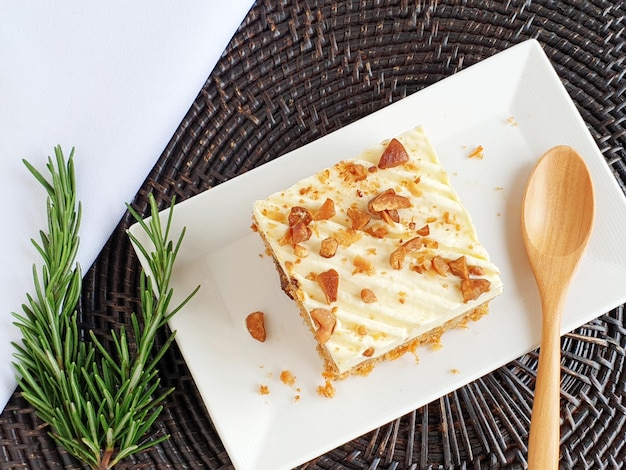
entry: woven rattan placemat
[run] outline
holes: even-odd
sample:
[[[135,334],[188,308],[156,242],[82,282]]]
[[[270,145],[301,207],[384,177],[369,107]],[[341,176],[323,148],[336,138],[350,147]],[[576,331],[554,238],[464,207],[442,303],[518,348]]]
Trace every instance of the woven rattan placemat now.
[[[175,194],[181,201],[367,115],[529,37],[540,41],[595,138],[622,188],[626,188],[626,7],[623,1],[582,0],[436,1],[378,0],[315,1],[259,0],[249,13],[138,194],[133,204],[146,215],[148,192],[153,192],[164,208]],[[299,468],[311,469],[525,468],[526,446],[537,355],[533,352],[462,388],[346,444]],[[625,372],[626,320],[622,306],[563,337],[561,455],[563,468],[621,468],[626,460],[626,380]],[[120,468],[232,468],[231,462],[213,426],[179,350],[174,345],[160,363],[163,385],[175,387],[153,432],[171,434],[170,440],[124,463]],[[128,323],[130,313],[138,310],[138,263],[124,231],[132,219],[124,218],[85,277],[82,328],[94,330],[106,343],[109,330]],[[82,468],[47,436],[46,430],[17,390],[0,417],[0,469],[35,468]]]

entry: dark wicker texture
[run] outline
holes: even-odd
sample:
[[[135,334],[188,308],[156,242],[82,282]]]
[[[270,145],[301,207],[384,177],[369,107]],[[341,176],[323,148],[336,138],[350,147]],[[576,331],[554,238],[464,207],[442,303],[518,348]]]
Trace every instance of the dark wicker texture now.
[[[308,0],[258,0],[246,18],[133,202],[140,212],[147,214],[147,194],[152,191],[164,208],[175,194],[181,201],[352,122],[525,39],[534,37],[541,42],[601,149],[622,188],[626,188],[625,72],[626,68],[626,7],[623,1],[545,0],[508,1]],[[537,358],[535,351],[438,400],[303,465],[300,469],[353,469],[526,468],[527,436]],[[563,337],[561,455],[562,468],[621,468],[626,460],[626,319],[622,306]],[[175,345],[162,360],[160,371],[164,385],[176,387],[154,429],[154,434],[171,433],[171,440],[128,461],[120,468],[197,468],[226,469],[232,466],[179,351]],[[132,221],[127,215],[119,224],[94,265],[85,275],[82,328],[93,329],[107,343],[107,331],[128,324],[130,312],[138,310],[138,262],[123,231]],[[47,436],[46,430],[17,390],[0,418],[0,468],[5,469],[32,468],[82,468]]]

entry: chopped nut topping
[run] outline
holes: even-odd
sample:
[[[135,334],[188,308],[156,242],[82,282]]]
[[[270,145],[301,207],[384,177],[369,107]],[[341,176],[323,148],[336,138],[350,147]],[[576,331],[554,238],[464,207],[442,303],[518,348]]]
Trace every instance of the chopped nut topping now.
[[[299,206],[295,206],[291,208],[288,218],[288,223],[290,227],[294,226],[298,223],[303,223],[305,226],[310,224],[313,219],[311,213],[308,209]]]
[[[485,274],[485,272],[483,268],[479,266],[473,265],[471,266],[469,266],[469,273],[474,276],[481,276]]]
[[[266,332],[264,322],[264,313],[260,311],[255,312],[251,313],[247,316],[245,321],[247,329],[251,336],[256,340],[262,342],[266,341]]]
[[[346,230],[339,230],[335,232],[334,237],[342,247],[348,247],[357,241],[361,238],[361,233],[356,231],[350,228]]]
[[[422,274],[428,270],[421,264],[419,264],[411,267],[412,270],[420,274]]]
[[[437,273],[442,276],[446,276],[450,268],[443,258],[437,255],[432,260],[432,266]]]
[[[388,188],[388,189],[380,193],[369,202],[368,209],[372,214],[377,214],[383,211],[397,210],[399,209],[411,207],[411,203],[409,199],[403,196],[397,194],[393,188]]]
[[[366,357],[372,357],[374,353],[375,350],[374,347],[370,346],[361,354]]]
[[[366,259],[358,255],[353,259],[353,263],[355,267],[353,274],[357,274],[359,273],[364,274],[371,275],[375,273],[375,269],[372,263]]]
[[[310,239],[312,232],[310,228],[306,226],[304,222],[297,222],[294,226],[290,228],[291,234],[291,244],[295,246],[297,244]]]
[[[406,242],[402,245],[405,249],[407,253],[413,252],[419,250],[424,244],[424,240],[420,237],[419,236],[411,239]]]
[[[290,244],[294,246],[309,239],[312,233],[308,226],[312,220],[312,214],[306,209],[299,206],[295,206],[291,208],[288,218],[289,229],[288,230],[279,242],[281,245]]]
[[[460,230],[461,229],[461,225],[455,221],[456,217],[457,216],[454,216],[450,215],[450,213],[446,211],[443,215],[444,222],[447,224],[452,225],[454,226],[456,230]]]
[[[394,137],[389,143],[381,156],[378,164],[378,168],[383,169],[394,167],[405,163],[409,160],[409,156],[405,148],[401,142]]]
[[[315,335],[316,340],[321,344],[326,343],[332,334],[336,324],[336,318],[330,310],[321,308],[315,308],[310,313],[311,317],[317,328]]]
[[[327,258],[331,258],[335,255],[338,248],[339,243],[334,237],[329,237],[321,241],[320,251],[319,253],[321,257]]]
[[[422,189],[418,186],[419,181],[419,177],[414,181],[403,181],[401,184],[415,197],[420,197],[424,194],[423,193]]]
[[[335,214],[335,205],[333,199],[327,198],[314,215],[313,220],[317,221],[331,219]]]
[[[330,304],[337,301],[337,297],[339,278],[338,273],[335,269],[330,269],[330,270],[317,274],[316,280],[322,289],[326,298],[327,303]]]
[[[468,279],[461,281],[461,290],[463,297],[465,303],[474,300],[484,293],[488,291],[491,283],[486,279]]]
[[[377,238],[381,239],[385,237],[388,233],[388,231],[386,227],[380,225],[376,225],[376,226],[369,227],[364,231],[369,234]]]
[[[407,254],[419,250],[423,246],[424,242],[421,237],[414,237],[406,242],[401,246],[392,252],[390,256],[390,264],[393,269],[398,270],[402,268],[404,260]]]
[[[417,234],[423,236],[428,236],[430,233],[430,229],[428,223],[421,228],[418,231],[417,229]]]
[[[421,261],[421,262],[418,266],[414,266],[414,270],[419,273],[423,273],[430,270],[432,267],[432,260],[430,259],[425,259]]]
[[[318,175],[318,180],[321,182],[319,183],[325,184],[330,178],[330,171],[327,167],[327,169],[325,169],[320,173]]]
[[[279,241],[279,244],[282,246],[289,244],[291,244],[291,239],[292,231],[290,227]]]
[[[364,228],[369,222],[371,218],[371,215],[362,210],[357,207],[349,207],[347,210],[347,214],[351,221],[351,225],[354,230],[359,230]]]
[[[393,251],[390,256],[390,264],[393,269],[398,270],[402,268],[405,256],[406,256],[406,250],[404,246],[400,246],[400,247]]]
[[[393,225],[393,223],[399,223],[400,220],[398,211],[396,210],[386,210],[381,212],[380,211],[380,215],[385,222],[390,225]]]
[[[360,294],[361,298],[364,303],[373,303],[377,301],[377,298],[374,292],[370,289],[365,288],[361,290]],[[364,326],[360,326],[359,328],[364,327],[362,328],[366,328]],[[361,334],[360,331],[359,329],[359,333]],[[364,334],[366,333],[361,333]]]
[[[358,335],[363,336],[367,334],[367,327],[364,325],[358,325],[357,330],[357,334],[360,334]]]
[[[305,258],[308,256],[309,252],[307,248],[301,245],[298,244],[294,246],[294,254],[299,258]]]
[[[360,164],[352,163],[346,163],[341,174],[345,182],[357,182],[366,179],[368,175],[368,171],[366,167]]]
[[[423,245],[427,248],[432,249],[436,249],[440,246],[439,245],[437,241],[430,238],[423,238]]]
[[[466,256],[461,256],[461,257],[453,261],[448,262],[451,273],[457,276],[464,280],[469,279],[469,269],[466,260]]]

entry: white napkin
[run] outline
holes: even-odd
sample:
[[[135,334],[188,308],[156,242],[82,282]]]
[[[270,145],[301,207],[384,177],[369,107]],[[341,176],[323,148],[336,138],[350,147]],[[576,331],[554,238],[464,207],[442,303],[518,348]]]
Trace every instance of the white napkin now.
[[[142,0],[82,0],[78,2],[53,2],[46,0],[33,0],[26,2],[0,2],[0,174],[2,178],[0,245],[0,409],[4,408],[15,388],[11,341],[19,340],[19,331],[14,327],[11,312],[20,312],[27,292],[33,292],[32,264],[41,260],[30,242],[45,226],[45,193],[21,162],[24,157],[44,172],[47,156],[54,156],[54,146],[60,144],[66,154],[74,147],[79,197],[83,204],[81,243],[78,258],[84,272],[89,268],[125,211],[125,202],[130,202],[159,157],[252,4],[252,0],[187,0],[183,2]]]

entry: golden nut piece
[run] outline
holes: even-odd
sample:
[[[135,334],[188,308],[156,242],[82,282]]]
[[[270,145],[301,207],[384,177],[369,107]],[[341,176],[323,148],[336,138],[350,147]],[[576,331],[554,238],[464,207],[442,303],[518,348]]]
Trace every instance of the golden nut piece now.
[[[402,164],[408,162],[409,156],[405,148],[401,142],[394,137],[389,143],[381,156],[378,164],[378,168],[383,169],[394,167]]]
[[[364,303],[373,303],[377,301],[377,298],[374,292],[370,289],[365,288],[361,290],[360,294],[361,298]]]
[[[330,258],[334,257],[337,251],[339,243],[334,237],[329,237],[323,240],[322,240],[319,253],[322,257],[326,258]]]
[[[393,188],[388,188],[388,189],[380,193],[368,202],[368,210],[374,214],[378,214],[384,211],[391,211],[411,207],[411,203],[409,199],[403,196],[397,194]]]
[[[260,311],[255,311],[247,316],[245,321],[247,329],[251,336],[258,341],[265,342],[266,338],[266,333],[264,321],[264,313]]]
[[[330,304],[337,301],[338,286],[339,280],[338,273],[335,269],[330,269],[330,270],[320,273],[317,275],[316,279],[322,290],[326,298],[327,303]]]
[[[316,340],[321,344],[324,344],[330,337],[334,330],[336,323],[336,319],[332,312],[329,309],[318,308],[311,310],[310,314],[313,321],[318,328],[315,333]]]
[[[466,280],[461,280],[461,290],[465,304],[469,301],[474,300],[484,293],[488,291],[491,283],[486,279],[470,279]]]

